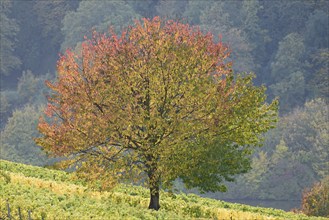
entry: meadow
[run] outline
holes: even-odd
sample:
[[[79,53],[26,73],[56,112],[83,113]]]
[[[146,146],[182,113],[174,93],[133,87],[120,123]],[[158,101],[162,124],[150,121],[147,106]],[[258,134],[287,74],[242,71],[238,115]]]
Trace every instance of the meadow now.
[[[144,187],[120,184],[111,191],[97,191],[89,189],[83,182],[74,178],[74,175],[61,171],[27,165],[0,160],[0,219],[9,219],[8,214],[8,205],[9,205],[11,219],[19,219],[19,215],[23,219],[28,219],[28,212],[30,209],[30,215],[32,219],[143,219],[242,219],[246,220],[251,219],[327,219],[318,217],[311,217],[301,214],[297,214],[276,209],[255,207],[251,206],[226,202],[207,198],[203,198],[193,194],[175,194],[161,191],[160,200],[161,207],[159,211],[155,211],[147,209],[149,201],[149,190]]]

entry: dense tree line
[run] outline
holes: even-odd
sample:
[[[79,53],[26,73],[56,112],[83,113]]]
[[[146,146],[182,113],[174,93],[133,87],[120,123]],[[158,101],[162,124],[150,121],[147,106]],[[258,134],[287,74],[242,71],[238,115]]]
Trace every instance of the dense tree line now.
[[[279,0],[275,1],[257,0],[229,1],[213,1],[179,0],[175,1],[155,0],[89,1],[28,1],[2,0],[1,5],[1,27],[0,31],[1,41],[1,106],[1,158],[27,163],[42,165],[47,163],[46,155],[35,146],[30,137],[38,136],[35,122],[41,114],[41,106],[45,104],[45,97],[49,92],[44,85],[44,80],[55,78],[58,55],[69,47],[78,50],[85,36],[91,37],[93,30],[106,31],[110,25],[116,31],[133,23],[134,19],[159,15],[163,17],[199,26],[206,32],[210,31],[224,42],[228,43],[232,51],[233,69],[237,72],[256,72],[255,84],[265,84],[269,100],[279,96],[281,117],[277,129],[271,131],[266,135],[264,145],[252,158],[252,172],[237,177],[237,184],[231,186],[228,193],[219,196],[273,199],[300,199],[302,189],[328,176],[328,116],[329,80],[328,76],[329,56],[329,27],[328,20],[329,3],[325,0]]]

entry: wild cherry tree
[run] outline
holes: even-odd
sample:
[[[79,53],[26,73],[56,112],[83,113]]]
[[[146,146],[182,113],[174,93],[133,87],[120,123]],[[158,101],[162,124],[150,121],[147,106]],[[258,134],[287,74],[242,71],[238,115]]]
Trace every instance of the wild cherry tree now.
[[[170,187],[173,180],[180,178],[187,187],[196,187],[203,191],[212,191],[225,190],[224,180],[232,181],[235,174],[246,172],[250,167],[249,156],[254,146],[258,146],[261,141],[261,134],[273,127],[277,114],[277,101],[266,104],[265,88],[252,85],[253,74],[234,74],[230,63],[226,61],[230,49],[221,42],[215,43],[211,34],[203,34],[198,28],[172,21],[162,21],[158,16],[151,20],[145,19],[126,29],[119,36],[110,30],[109,35],[95,33],[91,39],[85,41],[80,52],[76,53],[69,50],[58,60],[58,79],[55,83],[46,82],[53,92],[49,99],[45,117],[40,119],[39,129],[43,136],[36,142],[51,154],[68,159],[62,163],[63,167],[75,165],[78,175],[104,188],[110,187],[119,182],[135,181],[146,183],[150,190],[150,209],[159,210],[159,189]]]

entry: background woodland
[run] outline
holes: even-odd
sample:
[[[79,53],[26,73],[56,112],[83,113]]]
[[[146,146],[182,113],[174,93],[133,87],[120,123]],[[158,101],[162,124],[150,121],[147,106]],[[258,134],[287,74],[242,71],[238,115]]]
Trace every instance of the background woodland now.
[[[68,1],[64,0],[48,1],[31,1],[1,0],[1,27],[0,31],[1,41],[1,101],[0,106],[1,120],[0,125],[1,133],[0,158],[17,162],[42,166],[53,163],[34,143],[33,138],[39,136],[36,127],[46,101],[46,97],[49,92],[44,84],[45,79],[51,80],[56,78],[56,64],[59,54],[69,47],[78,49],[85,36],[91,36],[92,29],[105,32],[110,25],[118,32],[124,27],[143,17],[151,18],[158,15],[162,17],[200,26],[202,30],[221,37],[222,41],[229,44],[232,51],[233,68],[237,72],[254,72],[257,76],[254,84],[266,86],[269,101],[279,96],[280,104],[280,119],[276,128],[267,133],[263,147],[258,149],[252,159],[252,169],[249,173],[237,176],[236,183],[230,183],[228,193],[207,194],[215,198],[249,199],[300,200],[303,189],[329,176],[329,122],[328,111],[329,89],[329,3],[325,0],[275,0],[208,1],[182,0],[176,1],[154,0],[100,1]],[[176,185],[177,190],[184,190],[178,179]]]

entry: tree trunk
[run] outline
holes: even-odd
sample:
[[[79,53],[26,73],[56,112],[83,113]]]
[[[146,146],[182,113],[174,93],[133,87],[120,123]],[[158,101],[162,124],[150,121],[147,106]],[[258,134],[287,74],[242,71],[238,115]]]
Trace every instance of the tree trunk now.
[[[158,210],[160,209],[159,198],[160,198],[159,195],[159,183],[157,182],[153,183],[151,183],[150,190],[150,203],[148,208],[151,209]]]
[[[147,168],[148,168],[146,172],[147,172],[149,180],[150,198],[150,203],[148,208],[151,209],[155,210],[159,210],[160,208],[159,199],[160,199],[159,195],[160,183],[160,176],[158,172],[157,171],[157,166],[156,162],[158,161],[158,157],[154,157],[154,155],[147,155],[147,157],[148,163],[146,164]]]

